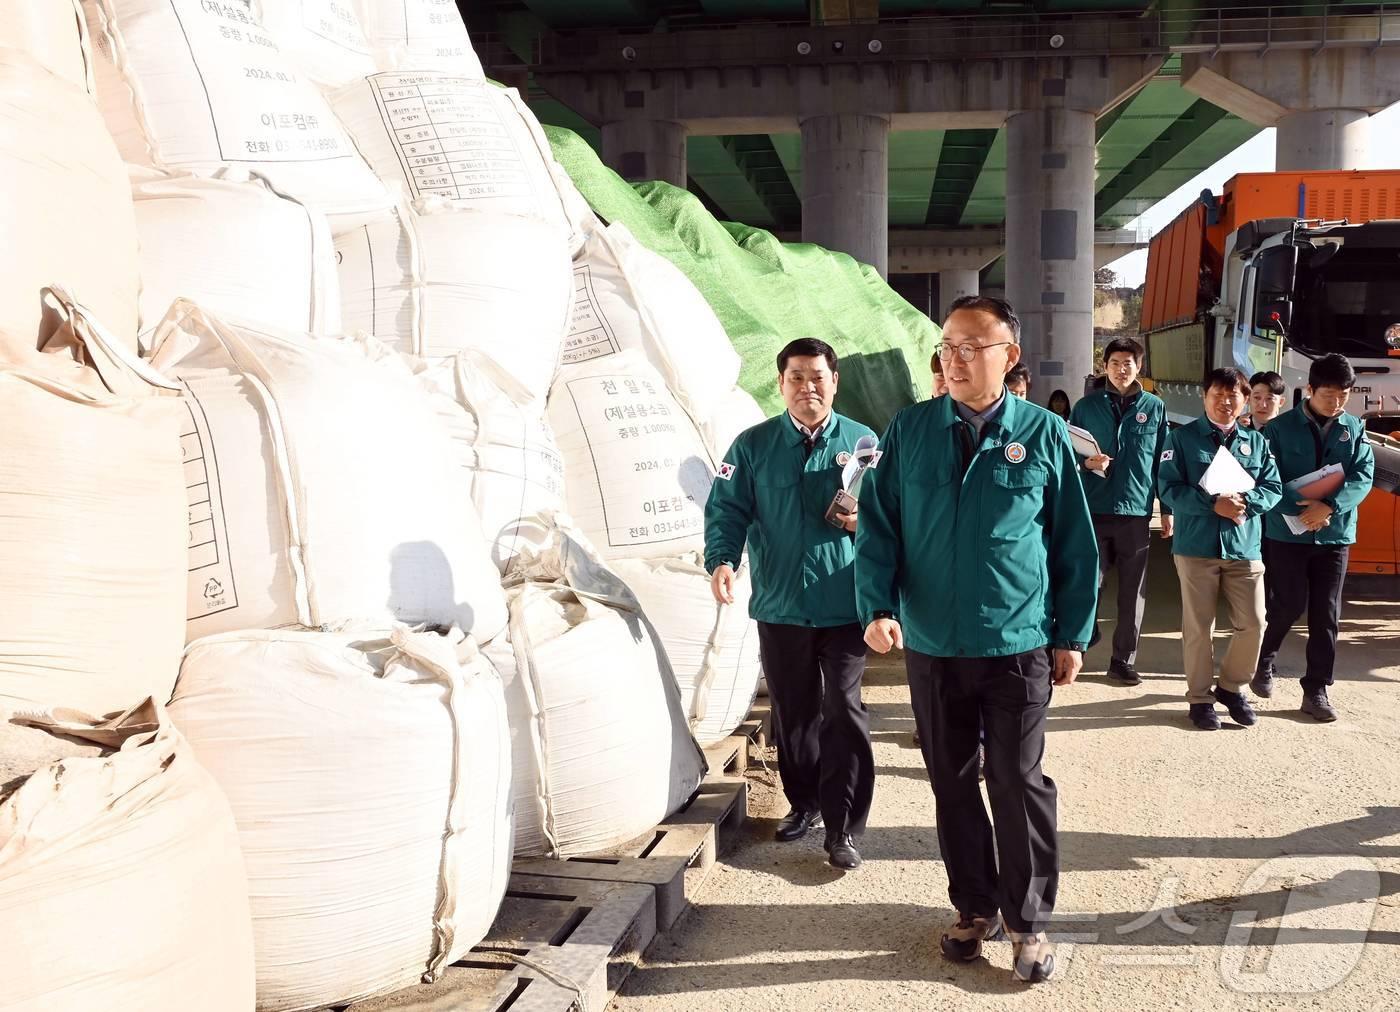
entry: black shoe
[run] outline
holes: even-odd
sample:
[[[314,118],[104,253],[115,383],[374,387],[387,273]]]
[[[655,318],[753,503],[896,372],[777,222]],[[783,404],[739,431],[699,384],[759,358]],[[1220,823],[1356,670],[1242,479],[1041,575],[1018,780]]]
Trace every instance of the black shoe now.
[[[1210,731],[1218,730],[1221,726],[1219,718],[1211,703],[1194,703],[1190,705],[1190,720],[1198,729]]]
[[[1273,692],[1274,678],[1274,672],[1270,669],[1262,669],[1257,671],[1250,683],[1250,688],[1255,695],[1261,698],[1271,698]]]
[[[1330,703],[1325,689],[1305,693],[1301,707],[1301,711],[1312,716],[1319,722],[1332,722],[1337,720],[1337,713]]]
[[[1232,720],[1242,726],[1251,726],[1256,723],[1257,718],[1246,696],[1242,693],[1229,692],[1217,686],[1214,690],[1215,699],[1226,707]]]
[[[810,829],[822,827],[822,816],[820,812],[808,811],[794,809],[780,821],[774,835],[776,840],[783,842],[790,842],[805,836]]]
[[[981,954],[984,941],[993,941],[1003,936],[1000,918],[966,914],[960,914],[958,920],[940,938],[940,950],[946,958],[966,962],[976,960]]]
[[[862,858],[853,843],[853,836],[848,833],[842,833],[833,837],[829,835],[825,843],[825,848],[829,856],[829,865],[844,870],[853,870],[859,868],[862,863]]]
[[[1107,677],[1114,682],[1129,686],[1141,684],[1142,680],[1140,675],[1131,664],[1125,661],[1113,659],[1107,671]]]

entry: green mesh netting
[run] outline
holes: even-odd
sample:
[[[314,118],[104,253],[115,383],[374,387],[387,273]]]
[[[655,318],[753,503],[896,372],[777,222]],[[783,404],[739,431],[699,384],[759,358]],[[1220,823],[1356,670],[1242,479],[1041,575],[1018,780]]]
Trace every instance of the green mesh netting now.
[[[670,260],[695,284],[714,310],[743,361],[739,384],[771,415],[783,409],[776,382],[776,354],[789,341],[799,337],[817,336],[834,346],[841,362],[837,410],[881,432],[896,410],[928,396],[931,383],[930,358],[940,336],[939,328],[889,287],[870,266],[811,244],[782,243],[767,231],[732,222],[718,222],[690,192],[659,181],[631,185],[603,164],[589,144],[571,130],[545,125],[554,155],[594,210],[605,222],[622,222],[641,243]]]

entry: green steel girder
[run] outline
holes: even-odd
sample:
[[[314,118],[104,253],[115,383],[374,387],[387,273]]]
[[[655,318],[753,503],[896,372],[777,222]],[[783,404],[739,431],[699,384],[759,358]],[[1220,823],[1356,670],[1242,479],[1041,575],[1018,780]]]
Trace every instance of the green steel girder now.
[[[955,226],[960,224],[969,198],[980,176],[998,133],[996,129],[964,129],[945,131],[937,170],[929,198],[925,224],[932,226]]]
[[[1203,99],[1198,99],[1125,167],[1098,189],[1095,204],[1096,221],[1108,214],[1119,201],[1124,199],[1184,149],[1193,143],[1227,114],[1224,110]]]
[[[801,199],[794,188],[782,161],[769,136],[760,134],[723,136],[720,141],[734,160],[736,166],[759,196],[772,218],[781,228],[794,228],[801,225]]]

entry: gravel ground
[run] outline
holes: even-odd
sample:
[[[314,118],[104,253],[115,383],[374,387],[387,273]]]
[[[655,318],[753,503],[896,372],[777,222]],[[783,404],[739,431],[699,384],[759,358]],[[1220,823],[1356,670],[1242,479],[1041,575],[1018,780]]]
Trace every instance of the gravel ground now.
[[[797,844],[776,844],[771,831],[786,809],[775,775],[756,763],[750,770],[750,821],[683,921],[629,978],[610,1008],[624,1011],[951,1008],[975,996],[980,1008],[1155,1009],[1236,1008],[1400,1009],[1400,730],[1396,682],[1400,680],[1400,580],[1374,577],[1349,580],[1333,700],[1342,719],[1323,726],[1300,714],[1297,682],[1279,683],[1273,700],[1257,700],[1258,726],[1199,733],[1187,723],[1179,639],[1179,598],[1169,555],[1155,544],[1142,654],[1143,685],[1126,689],[1106,683],[1107,642],[1090,653],[1079,683],[1057,692],[1051,708],[1045,769],[1058,783],[1063,875],[1055,930],[1061,940],[1059,973],[1053,983],[1030,989],[1010,977],[1010,943],[992,943],[978,963],[953,965],[938,956],[937,938],[951,918],[927,778],[910,733],[913,725],[901,660],[873,659],[866,678],[878,774],[874,811],[860,846],[866,865],[844,877],[825,864],[819,831]],[[1302,635],[1294,632],[1279,668],[1296,676],[1302,661]]]

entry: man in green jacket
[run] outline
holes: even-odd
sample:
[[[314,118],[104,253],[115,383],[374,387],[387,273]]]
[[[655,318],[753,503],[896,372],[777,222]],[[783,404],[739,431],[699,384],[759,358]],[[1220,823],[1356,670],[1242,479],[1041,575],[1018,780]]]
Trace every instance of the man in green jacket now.
[[[1375,458],[1360,418],[1344,413],[1356,375],[1349,361],[1340,354],[1328,354],[1311,362],[1306,400],[1267,424],[1262,431],[1275,457],[1284,484],[1332,464],[1341,468],[1340,486],[1313,499],[1285,491],[1282,501],[1265,515],[1267,622],[1252,688],[1260,697],[1271,697],[1276,657],[1290,628],[1306,609],[1309,618],[1305,673],[1301,680],[1303,712],[1324,723],[1337,719],[1327,691],[1332,684],[1342,591],[1350,547],[1356,538],[1357,509],[1372,487]]]
[[[792,341],[778,354],[778,383],[787,411],[740,434],[723,459],[705,509],[706,565],[717,601],[733,603],[732,585],[747,539],[753,586],[749,612],[758,623],[761,659],[772,701],[781,779],[792,809],[775,831],[778,840],[793,841],[825,823],[828,860],[835,867],[851,871],[862,863],[853,838],[863,833],[872,799],[875,776],[868,715],[860,694],[866,651],[855,607],[853,534],[858,520],[855,511],[846,514],[839,528],[825,518],[842,481],[842,472],[862,436],[874,438],[872,430],[831,410],[839,380],[837,355],[826,342],[808,338]]]
[[[1079,400],[1072,409],[1070,423],[1091,432],[1103,453],[1081,459],[1081,475],[1094,526],[1099,554],[1099,596],[1109,569],[1118,569],[1117,619],[1107,677],[1122,686],[1141,683],[1135,664],[1144,610],[1151,516],[1155,499],[1158,462],[1167,430],[1165,404],[1137,382],[1145,353],[1142,344],[1127,337],[1112,339],[1104,349],[1106,383]],[[1162,537],[1171,538],[1173,521],[1169,508],[1162,509]],[[1096,623],[1090,646],[1100,638]]]
[[[1262,434],[1237,423],[1250,394],[1247,376],[1236,368],[1216,368],[1203,381],[1204,416],[1169,433],[1159,461],[1158,495],[1176,516],[1173,551],[1180,581],[1183,613],[1182,637],[1190,720],[1199,730],[1218,730],[1221,724],[1212,703],[1222,702],[1235,722],[1247,727],[1257,720],[1242,690],[1256,670],[1264,622],[1263,567],[1260,554],[1262,516],[1280,500],[1281,485],[1273,456]],[[1222,450],[1247,474],[1251,489],[1210,494],[1202,488],[1200,481]],[[1220,667],[1219,685],[1215,687],[1213,640],[1217,602],[1222,592],[1228,604],[1234,632]]]
[[[903,646],[916,724],[935,796],[939,842],[958,919],[943,935],[941,949],[948,958],[971,961],[999,931],[998,913],[1012,936],[1014,975],[1027,982],[1046,980],[1054,971],[1054,951],[1044,932],[1054,907],[1059,873],[1055,784],[1041,772],[1046,712],[1054,685],[1072,684],[1094,619],[1097,566],[1093,529],[1066,427],[1059,417],[1006,391],[1003,377],[1020,358],[1019,321],[1006,301],[971,295],[953,302],[940,347],[950,395],[906,407],[889,424],[879,468],[865,480],[856,543],[856,594],[867,643],[879,653]],[[978,785],[978,731],[985,729],[985,774],[992,810],[990,823]]]

